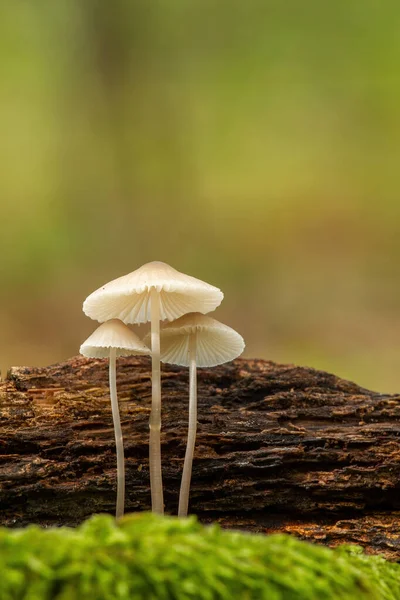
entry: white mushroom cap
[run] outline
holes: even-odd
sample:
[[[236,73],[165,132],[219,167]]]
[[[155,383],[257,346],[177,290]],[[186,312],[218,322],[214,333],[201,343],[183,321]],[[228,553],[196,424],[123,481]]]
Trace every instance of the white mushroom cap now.
[[[196,311],[204,313],[214,310],[221,302],[224,294],[217,288],[193,277],[181,273],[165,263],[156,261],[148,263],[131,273],[110,282],[100,288],[88,296],[83,305],[83,310],[86,315],[101,322],[113,318],[118,318],[127,323],[143,323],[150,320],[150,291],[154,288],[160,293],[160,320],[173,320],[186,313]]]
[[[150,354],[150,350],[130,328],[118,319],[114,319],[101,324],[80,347],[80,354],[93,358],[105,358],[109,356],[110,348],[116,348],[116,356],[125,356],[135,354]]]
[[[214,310],[222,302],[223,294],[219,289],[209,284],[180,272],[162,262],[155,261],[146,264],[129,274],[109,282],[88,296],[83,304],[83,312],[91,318],[102,322],[114,318],[120,319],[126,323],[144,323],[150,321],[150,295],[151,289],[155,289],[159,292],[160,304],[160,319],[171,321],[189,312],[196,312],[206,313]]]
[[[184,366],[189,366],[189,344],[190,334],[196,332],[196,363],[198,367],[210,367],[225,363],[237,357],[243,352],[245,345],[242,336],[230,327],[208,316],[198,313],[190,313],[162,327],[160,331],[161,351],[161,358],[162,362]],[[144,340],[150,339],[150,334]]]

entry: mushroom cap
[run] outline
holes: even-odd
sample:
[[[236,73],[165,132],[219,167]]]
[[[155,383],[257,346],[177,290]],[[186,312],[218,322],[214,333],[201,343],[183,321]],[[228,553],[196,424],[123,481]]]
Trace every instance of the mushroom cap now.
[[[188,275],[182,273],[162,262],[155,261],[146,264],[129,274],[118,278],[106,284],[88,296],[83,304],[83,312],[91,318],[103,322],[116,317],[126,323],[144,323],[151,320],[150,307],[151,309],[150,293],[153,288],[159,292],[160,304],[160,320],[167,320],[171,321],[189,312],[196,312],[206,313],[212,311],[222,302],[223,294],[218,288]]]
[[[110,348],[115,348],[117,356],[125,356],[135,354],[151,354],[150,350],[131,329],[121,321],[117,319],[112,319],[100,325],[80,347],[80,354],[87,357],[96,358],[105,358],[109,356]]]
[[[160,332],[161,358],[162,362],[184,366],[189,366],[189,346],[190,334],[196,332],[196,366],[201,367],[210,367],[225,363],[237,357],[243,352],[245,345],[242,336],[230,327],[208,316],[198,313],[189,313],[172,322],[162,326]],[[150,340],[151,335],[147,334],[144,341]]]

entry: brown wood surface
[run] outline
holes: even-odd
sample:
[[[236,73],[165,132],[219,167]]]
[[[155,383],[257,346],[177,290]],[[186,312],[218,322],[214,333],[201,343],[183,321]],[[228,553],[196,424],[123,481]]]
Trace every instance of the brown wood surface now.
[[[230,364],[212,369],[201,369],[198,374],[199,418],[191,497],[191,509],[203,522],[218,521],[224,526],[260,532],[283,531],[293,533],[303,538],[333,545],[344,542],[360,543],[372,552],[380,552],[392,559],[400,559],[400,397],[374,393],[324,372],[259,360],[239,359]],[[108,361],[77,358],[46,368],[13,368],[5,381],[0,382],[0,523],[10,526],[32,524],[76,524],[94,512],[113,512],[115,504],[116,464],[111,410],[108,392]],[[117,380],[125,445],[127,477],[127,512],[150,509],[148,459],[148,422],[151,402],[150,361],[147,357],[119,359]],[[185,448],[188,411],[188,369],[163,366],[163,413],[162,446],[166,512],[176,515],[181,472]]]

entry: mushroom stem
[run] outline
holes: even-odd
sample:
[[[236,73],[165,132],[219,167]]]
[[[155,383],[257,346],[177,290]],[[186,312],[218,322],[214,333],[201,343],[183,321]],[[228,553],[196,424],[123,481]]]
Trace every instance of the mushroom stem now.
[[[188,509],[190,488],[192,469],[197,427],[197,378],[196,355],[197,334],[195,330],[190,336],[189,343],[189,358],[190,362],[189,369],[189,419],[187,445],[182,476],[179,500],[178,517],[187,517]]]
[[[152,360],[152,403],[149,427],[150,431],[149,458],[152,511],[156,513],[163,514],[164,508],[161,463],[161,445],[160,441],[161,419],[161,385],[160,362],[160,313],[159,294],[155,288],[151,288],[151,338]]]
[[[114,427],[115,435],[117,462],[117,492],[116,515],[117,519],[123,516],[124,512],[125,488],[125,478],[124,455],[123,441],[118,402],[116,382],[116,348],[110,348],[109,363],[109,382],[111,403]]]

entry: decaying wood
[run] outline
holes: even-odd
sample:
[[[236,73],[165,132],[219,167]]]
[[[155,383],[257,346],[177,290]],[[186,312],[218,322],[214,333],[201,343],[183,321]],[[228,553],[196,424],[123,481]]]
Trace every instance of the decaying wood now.
[[[380,552],[392,559],[400,559],[400,397],[374,393],[321,371],[258,360],[239,359],[225,366],[198,371],[199,421],[190,510],[205,522],[217,521],[226,526],[261,532],[283,531],[332,545],[343,542],[360,543],[372,552]],[[116,477],[114,443],[106,361],[75,358],[64,363],[45,368],[13,368],[6,381],[0,382],[0,512],[2,523],[11,526],[34,522],[41,524],[76,524],[94,512],[114,512]],[[150,363],[148,358],[126,358],[118,360],[118,386],[125,444],[127,479],[127,511],[150,509],[148,459],[148,422],[151,402]],[[185,368],[163,367],[163,414],[162,447],[166,511],[176,515],[181,472],[185,448],[188,411],[188,373]]]

